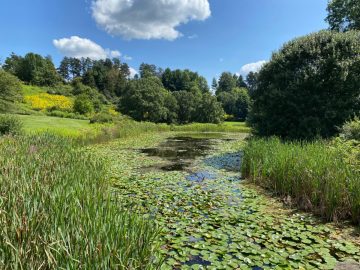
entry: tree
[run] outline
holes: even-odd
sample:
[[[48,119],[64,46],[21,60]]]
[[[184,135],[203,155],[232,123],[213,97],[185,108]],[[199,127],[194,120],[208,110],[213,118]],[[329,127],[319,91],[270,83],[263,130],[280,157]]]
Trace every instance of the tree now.
[[[169,111],[165,103],[167,96],[168,92],[164,89],[162,84],[158,77],[151,76],[132,81],[128,84],[123,96],[121,98],[119,105],[119,111],[130,116],[136,120],[140,121],[163,122],[167,122]]]
[[[237,78],[236,86],[239,88],[246,88],[248,87],[245,81],[244,80],[243,76],[242,75],[238,75],[240,76]]]
[[[218,101],[221,103],[224,110],[226,114],[230,115],[237,120],[241,120],[244,121],[247,117],[250,106],[250,97],[246,88],[235,88],[230,92],[221,92],[217,97]]]
[[[222,109],[221,104],[217,101],[216,97],[212,96],[210,93],[207,93],[203,94],[199,105],[197,109],[196,116],[196,120],[197,122],[206,123],[219,123],[223,121],[224,114],[224,110]]]
[[[248,88],[250,96],[254,95],[253,94],[256,90],[257,85],[257,81],[258,73],[256,72],[252,72],[252,71],[247,75],[246,80],[246,81]]]
[[[58,74],[50,56],[44,58],[40,55],[32,53],[28,53],[23,57],[13,54],[5,60],[4,69],[9,72],[16,76],[21,80],[25,82],[37,85],[44,86],[53,86],[59,82],[60,78]]]
[[[22,95],[21,88],[21,84],[18,78],[11,74],[1,69],[0,70],[0,112],[6,112],[7,108],[9,105],[9,103],[13,103],[17,101],[21,100]]]
[[[265,136],[277,135],[284,138],[297,139],[311,139],[319,136],[324,137],[330,137],[337,133],[339,127],[360,110],[360,82],[359,78],[360,70],[360,32],[352,32],[341,33],[325,31],[317,33],[296,39],[288,43],[278,52],[273,54],[271,61],[263,67],[258,76],[257,88],[254,94],[250,122],[257,134]]]
[[[57,69],[60,76],[66,81],[68,81],[70,78],[70,71],[69,73],[70,65],[70,59],[68,57],[64,57],[62,61],[61,61],[58,69]]]
[[[197,91],[204,93],[209,92],[209,87],[207,82],[205,78],[201,76],[197,73],[189,70],[179,70],[179,69],[172,71],[168,68],[162,73],[162,82],[165,88],[171,92],[178,91],[186,91],[190,92]]]
[[[216,91],[218,87],[218,82],[216,78],[213,78],[211,88],[213,92],[217,92]]]
[[[328,13],[326,20],[330,25],[330,29],[338,31],[343,32],[350,30],[360,30],[360,0],[331,0],[328,5],[327,9]]]
[[[229,72],[223,72],[220,77],[218,84],[218,87],[216,92],[217,94],[221,92],[230,92],[236,87],[237,83],[237,79],[234,75]]]
[[[157,72],[157,67],[155,65],[143,63],[140,66],[139,71],[141,79],[142,78],[156,77],[157,77],[158,73]]]
[[[197,95],[191,92],[185,91],[177,91],[172,93],[175,98],[176,98],[178,106],[177,116],[179,124],[186,124],[195,121],[197,110],[197,106],[200,104],[201,100],[201,95]]]

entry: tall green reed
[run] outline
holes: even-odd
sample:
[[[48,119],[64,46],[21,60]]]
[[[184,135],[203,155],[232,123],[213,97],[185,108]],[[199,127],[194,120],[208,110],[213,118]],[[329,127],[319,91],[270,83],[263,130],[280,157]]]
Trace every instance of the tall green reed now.
[[[157,237],[160,230],[152,222],[118,208],[116,199],[111,197],[107,189],[106,176],[106,162],[97,158],[80,148],[71,140],[48,134],[43,134],[38,136],[16,137],[9,137],[0,139],[0,269],[154,269],[157,256]]]
[[[320,215],[327,220],[335,220],[351,218],[354,222],[360,224],[360,172],[345,160],[343,150],[339,147],[330,147],[328,143],[322,141],[308,142],[288,142],[284,143],[275,138],[269,139],[251,139],[244,149],[244,157],[242,167],[242,171],[243,175],[255,183],[272,191],[281,196],[290,196],[292,200],[299,208],[310,211]]]

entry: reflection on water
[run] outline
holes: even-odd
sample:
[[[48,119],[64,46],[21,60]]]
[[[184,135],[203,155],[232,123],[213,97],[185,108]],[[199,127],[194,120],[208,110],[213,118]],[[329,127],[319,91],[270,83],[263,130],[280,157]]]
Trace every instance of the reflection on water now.
[[[183,171],[189,168],[194,160],[200,157],[205,157],[212,150],[218,139],[223,136],[220,134],[204,134],[200,134],[186,135],[174,137],[168,139],[157,147],[153,148],[142,149],[141,152],[147,154],[148,156],[159,157],[166,161],[166,165],[161,165],[156,168],[165,171]]]

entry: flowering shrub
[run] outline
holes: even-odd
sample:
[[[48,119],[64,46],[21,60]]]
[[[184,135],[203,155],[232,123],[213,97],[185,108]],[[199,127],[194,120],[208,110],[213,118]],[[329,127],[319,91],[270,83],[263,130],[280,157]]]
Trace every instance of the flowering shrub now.
[[[46,93],[42,93],[40,94],[28,96],[25,96],[25,102],[29,104],[30,104],[31,108],[35,110],[53,110],[72,111],[73,109],[73,101],[71,98],[60,95],[53,95]]]

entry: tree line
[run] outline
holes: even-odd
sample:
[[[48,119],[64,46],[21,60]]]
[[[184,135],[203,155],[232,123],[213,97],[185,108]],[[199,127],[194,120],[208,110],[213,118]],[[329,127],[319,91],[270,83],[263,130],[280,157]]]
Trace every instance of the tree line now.
[[[74,108],[77,113],[84,114],[101,111],[103,106],[107,104],[115,104],[120,112],[140,121],[147,121],[184,124],[194,122],[219,123],[225,119],[245,120],[249,111],[251,100],[247,84],[242,76],[225,72],[220,76],[219,80],[214,80],[212,87],[215,96],[209,87],[207,80],[196,72],[187,69],[183,70],[163,69],[151,64],[144,63],[140,65],[139,72],[134,78],[130,77],[130,67],[125,63],[121,63],[119,58],[99,60],[93,60],[89,58],[79,58],[64,57],[57,69],[49,55],[45,57],[31,52],[22,57],[13,53],[4,61],[2,69],[27,84],[48,87],[50,93],[75,96]],[[255,75],[250,73],[246,80],[251,85],[251,77]]]

